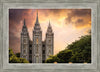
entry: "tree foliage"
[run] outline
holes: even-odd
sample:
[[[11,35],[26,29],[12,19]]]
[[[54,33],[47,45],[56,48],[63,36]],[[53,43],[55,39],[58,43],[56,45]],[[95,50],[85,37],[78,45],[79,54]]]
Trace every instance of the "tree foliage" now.
[[[19,57],[20,57],[20,53],[16,53],[16,56]]]
[[[83,36],[79,39],[81,40],[78,40],[67,46],[65,50],[59,52],[57,55],[49,57],[46,61],[48,63],[52,63],[56,62],[61,63],[66,63],[70,62],[77,63],[85,63],[83,62],[91,63],[91,35],[85,35],[87,36]]]
[[[29,63],[26,59],[17,57],[13,52],[12,49],[9,48],[9,63]]]

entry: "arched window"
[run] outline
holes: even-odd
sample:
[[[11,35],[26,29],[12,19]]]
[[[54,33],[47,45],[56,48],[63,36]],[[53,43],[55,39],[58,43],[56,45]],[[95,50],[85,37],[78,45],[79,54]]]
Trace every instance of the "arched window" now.
[[[49,40],[49,43],[51,43],[51,40]]]
[[[26,50],[27,49],[27,45],[25,44],[23,44],[23,49]]]
[[[26,51],[24,49],[23,53],[26,54]]]
[[[36,47],[36,53],[38,53],[38,44]]]
[[[24,43],[25,45],[27,43],[27,39],[25,37],[23,41]]]
[[[36,56],[36,63],[39,63],[39,58],[40,57]]]
[[[36,40],[36,44],[38,44],[38,37]]]
[[[51,50],[49,48],[49,55],[51,55]]]

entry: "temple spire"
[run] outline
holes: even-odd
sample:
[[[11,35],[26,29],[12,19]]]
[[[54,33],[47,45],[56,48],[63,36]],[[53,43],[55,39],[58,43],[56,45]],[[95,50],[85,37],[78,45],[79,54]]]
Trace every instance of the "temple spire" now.
[[[36,23],[37,25],[39,23],[38,18],[38,10],[37,12]]]
[[[49,27],[50,25],[50,19],[49,21]]]
[[[47,33],[52,33],[52,28],[50,23],[50,19],[49,21],[49,24],[47,29]]]
[[[51,28],[50,19],[49,22],[48,28]]]
[[[24,23],[23,27],[26,28],[28,28],[26,26],[26,22],[24,18],[23,24]]]
[[[28,32],[27,29],[26,23],[24,18],[23,23],[22,33],[23,32]]]
[[[34,30],[41,30],[41,28],[39,22],[38,16],[38,12],[37,10],[36,22],[35,23]]]

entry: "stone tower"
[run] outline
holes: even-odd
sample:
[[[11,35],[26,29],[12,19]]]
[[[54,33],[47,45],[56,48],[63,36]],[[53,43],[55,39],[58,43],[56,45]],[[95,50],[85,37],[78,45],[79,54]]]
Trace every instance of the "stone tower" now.
[[[44,41],[42,41],[42,32],[39,22],[38,17],[38,13],[37,11],[37,15],[35,24],[33,30],[33,39],[31,42],[29,35],[26,24],[25,25],[25,21],[24,19],[24,24],[22,28],[21,37],[21,48],[20,57],[23,58],[27,59],[30,63],[44,63],[47,58],[51,55],[53,55],[54,43],[54,34],[52,30],[52,28],[50,22],[49,20],[49,22],[48,29],[47,27],[46,37]]]
[[[53,55],[54,43],[54,33],[53,33],[51,25],[50,24],[50,20],[49,23],[46,34],[46,59],[51,55]]]
[[[21,37],[21,51],[20,56],[21,58],[25,58],[25,59],[29,60],[29,36],[27,28],[25,22],[25,18],[24,20],[24,24],[22,28]]]
[[[32,62],[35,63],[42,63],[42,33],[41,29],[38,18],[38,13],[37,11],[37,16],[34,28],[33,33],[33,44],[32,48],[33,46],[32,51]]]

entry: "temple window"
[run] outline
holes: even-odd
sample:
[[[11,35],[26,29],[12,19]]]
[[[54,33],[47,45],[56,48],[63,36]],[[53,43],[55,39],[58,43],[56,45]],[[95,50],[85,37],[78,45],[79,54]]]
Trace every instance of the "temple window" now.
[[[36,40],[36,44],[38,44],[38,37]]]
[[[26,54],[26,51],[24,49],[23,53]]]
[[[36,53],[38,53],[38,44],[36,47]]]
[[[49,40],[49,43],[51,43],[51,40]]]
[[[23,40],[24,44],[26,43],[26,39]]]
[[[49,55],[51,55],[51,50],[49,50]]]
[[[39,57],[37,55],[36,57],[36,63],[40,62],[39,61]]]

